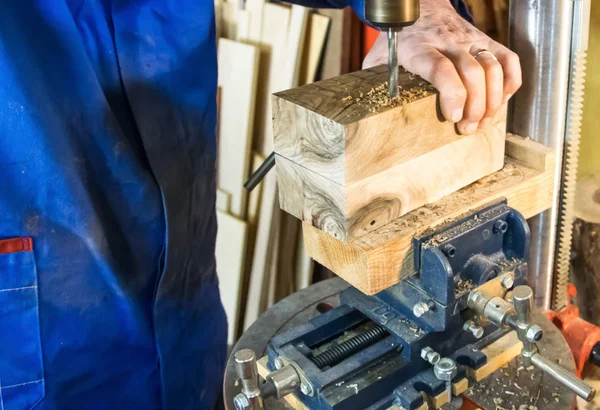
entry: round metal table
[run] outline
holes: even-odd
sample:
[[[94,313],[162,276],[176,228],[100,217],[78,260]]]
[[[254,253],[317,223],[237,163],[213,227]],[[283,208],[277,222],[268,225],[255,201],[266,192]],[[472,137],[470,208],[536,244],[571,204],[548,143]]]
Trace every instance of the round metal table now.
[[[240,391],[232,357],[236,351],[247,348],[253,350],[259,359],[265,354],[267,345],[273,336],[289,328],[304,322],[321,313],[317,308],[321,303],[339,304],[338,294],[349,285],[340,278],[336,277],[313,285],[282,300],[262,314],[258,319],[242,336],[233,349],[227,364],[223,387],[225,409],[234,410],[233,399]],[[539,370],[528,371],[521,366],[521,361],[518,357],[505,367],[498,370],[466,392],[464,395],[483,409],[494,409],[501,408],[523,410],[560,410],[573,408],[576,395]],[[544,329],[544,338],[538,345],[541,354],[552,359],[574,373],[575,365],[569,347],[559,331],[542,313],[535,313],[535,321]],[[264,408],[271,410],[291,409],[283,400],[267,399]]]

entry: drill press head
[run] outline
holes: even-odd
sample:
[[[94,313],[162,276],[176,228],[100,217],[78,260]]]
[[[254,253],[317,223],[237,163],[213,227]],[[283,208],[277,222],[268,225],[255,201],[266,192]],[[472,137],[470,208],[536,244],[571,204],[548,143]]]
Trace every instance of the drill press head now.
[[[388,37],[389,97],[392,98],[396,97],[398,93],[397,79],[398,75],[397,47],[397,32],[404,27],[414,24],[419,17],[420,11],[420,4],[419,0],[365,0],[365,18],[371,25],[387,31]]]

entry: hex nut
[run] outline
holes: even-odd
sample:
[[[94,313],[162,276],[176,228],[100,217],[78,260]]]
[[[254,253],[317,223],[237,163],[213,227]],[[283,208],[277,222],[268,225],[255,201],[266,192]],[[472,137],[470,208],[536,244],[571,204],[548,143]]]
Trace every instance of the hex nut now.
[[[303,394],[308,396],[312,396],[314,393],[313,389],[311,385],[307,383],[301,383],[300,388],[300,389]]]
[[[423,359],[433,365],[434,365],[440,360],[441,356],[430,347],[426,345],[426,347],[422,349],[420,354],[421,354],[422,359]]]
[[[467,331],[472,333],[475,338],[479,339],[483,336],[484,332],[484,329],[480,326],[476,325],[472,320],[469,320],[465,322],[463,326],[463,330]]]
[[[456,364],[452,359],[446,358],[442,358],[434,367],[434,374],[438,380],[446,381],[450,381],[456,376],[457,372],[457,368]]]
[[[543,335],[543,331],[541,327],[536,324],[530,325],[526,332],[526,337],[529,342],[534,343],[538,342],[542,339]]]
[[[421,356],[425,361],[427,358],[427,356],[429,353],[434,351],[431,347],[427,346],[421,350]]]
[[[240,393],[234,397],[234,405],[236,409],[237,410],[246,410],[250,409],[250,403],[248,399],[243,393]]]
[[[507,276],[502,279],[501,284],[504,289],[509,290],[514,286],[514,280],[511,276]]]

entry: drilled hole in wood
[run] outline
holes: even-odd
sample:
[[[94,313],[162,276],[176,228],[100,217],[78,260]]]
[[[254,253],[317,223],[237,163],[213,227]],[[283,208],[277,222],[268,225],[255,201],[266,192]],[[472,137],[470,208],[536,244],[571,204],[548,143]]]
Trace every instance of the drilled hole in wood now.
[[[371,227],[372,226],[377,222],[374,220],[372,220],[370,223]]]

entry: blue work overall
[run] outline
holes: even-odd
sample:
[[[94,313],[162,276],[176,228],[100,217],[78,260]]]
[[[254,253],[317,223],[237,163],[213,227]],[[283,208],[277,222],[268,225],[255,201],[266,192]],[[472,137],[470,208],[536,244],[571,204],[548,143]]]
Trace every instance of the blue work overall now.
[[[215,142],[217,69],[213,0],[5,0],[0,8],[0,410],[42,409],[61,410],[126,409],[211,409],[218,398],[226,356],[226,320],[219,296],[215,266]],[[346,1],[311,0],[303,3],[313,6],[344,6]]]

